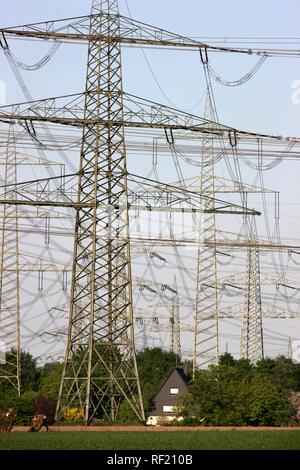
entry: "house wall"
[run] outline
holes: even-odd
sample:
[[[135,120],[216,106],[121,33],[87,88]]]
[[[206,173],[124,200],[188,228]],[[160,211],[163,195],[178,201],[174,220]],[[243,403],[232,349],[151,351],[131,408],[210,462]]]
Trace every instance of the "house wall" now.
[[[179,388],[179,394],[188,392],[188,388],[184,379],[180,374],[176,368],[170,376],[166,381],[157,395],[154,400],[153,407],[151,412],[151,416],[169,416],[177,413],[171,412],[167,413],[163,411],[163,406],[176,406],[178,402],[178,395],[170,395],[170,388]]]

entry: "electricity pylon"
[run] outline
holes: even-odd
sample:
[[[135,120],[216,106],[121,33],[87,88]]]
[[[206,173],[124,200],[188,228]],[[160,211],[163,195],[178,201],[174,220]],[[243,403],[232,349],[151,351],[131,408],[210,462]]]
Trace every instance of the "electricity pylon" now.
[[[179,297],[177,289],[177,283],[176,276],[174,276],[173,288],[174,292],[171,308],[171,314],[170,321],[171,325],[170,338],[170,351],[176,354],[181,359],[181,337],[180,318]]]
[[[44,272],[57,273],[58,280],[61,272],[63,277],[66,277],[67,268],[61,262],[59,268],[55,259],[46,257],[43,249],[41,254],[37,252],[37,245],[35,245],[35,254],[25,252],[22,246],[22,239],[26,233],[32,233],[39,234],[45,237],[45,245],[49,238],[48,223],[44,229],[41,225],[45,222],[49,222],[51,217],[58,218],[63,217],[58,213],[50,211],[43,211],[33,210],[29,212],[13,204],[3,205],[0,214],[1,221],[0,226],[1,235],[0,248],[0,335],[1,349],[4,348],[6,353],[6,361],[4,365],[0,363],[0,382],[6,382],[6,386],[12,391],[17,391],[19,396],[22,388],[21,377],[21,366],[20,361],[22,338],[22,329],[21,314],[26,313],[26,309],[22,311],[22,305],[20,291],[23,287],[22,282],[32,273],[36,273],[38,277],[38,297],[42,296]],[[42,162],[38,158],[17,152],[17,137],[14,125],[9,125],[6,148],[0,152],[1,182],[4,197],[9,201],[15,200],[17,189],[18,170],[23,167],[41,166]],[[49,165],[59,165],[54,162],[49,162]],[[32,284],[30,294],[33,294]]]
[[[77,200],[82,206],[77,212],[76,221],[68,341],[56,415],[57,419],[62,418],[67,407],[76,406],[82,409],[86,425],[99,411],[108,419],[115,420],[122,400],[127,400],[140,421],[145,419],[137,368],[133,335],[133,325],[130,260],[130,249],[128,235],[128,215],[126,161],[123,124],[115,124],[124,120],[123,109],[121,61],[120,43],[91,39],[88,44],[88,63],[87,70],[83,133],[80,160],[80,171]],[[118,15],[118,0],[93,0],[89,31],[90,35],[119,36],[119,16],[102,15],[102,11]],[[100,119],[107,119],[107,125],[99,124]],[[82,207],[86,203],[92,203],[94,207]],[[98,204],[106,204],[107,208],[97,208]]]
[[[288,359],[292,359],[293,353],[292,346],[292,342],[291,337],[289,337],[288,344],[287,357]]]
[[[212,198],[209,203],[209,209],[212,212],[205,212],[199,221],[198,233],[199,239],[197,258],[196,293],[195,313],[194,336],[193,371],[193,377],[197,367],[202,367],[213,362],[217,363],[219,355],[218,316],[218,301],[217,278],[216,253],[215,240],[216,242],[216,231],[214,189],[213,137],[212,134],[202,138],[202,143],[201,162],[200,191],[201,195],[205,196],[210,195]],[[209,90],[207,91],[204,117],[213,122],[213,104]]]
[[[244,316],[242,322],[241,333],[240,356],[249,360],[254,364],[259,360],[263,359],[264,355],[263,338],[262,313],[260,271],[259,250],[255,246],[257,237],[256,234],[256,227],[254,217],[253,220],[249,222],[248,226],[249,234],[249,245],[247,249],[247,253],[244,304]]]
[[[6,355],[7,361],[4,365],[0,363],[0,378],[9,382],[20,396],[20,310],[19,287],[19,258],[18,207],[13,205],[8,205],[3,207],[3,214],[0,262],[0,340],[8,353]],[[16,150],[14,144],[14,133],[12,124],[9,128],[4,171],[4,180],[6,184],[4,191],[6,199],[14,199],[14,185],[17,180],[17,173]]]
[[[58,206],[77,209],[68,343],[56,417],[62,417],[66,408],[72,405],[81,408],[87,424],[100,410],[107,418],[115,419],[122,399],[128,400],[138,418],[143,419],[144,415],[137,371],[133,335],[130,254],[128,239],[128,217],[127,178],[123,127],[138,129],[151,129],[203,133],[207,136],[221,137],[226,142],[231,142],[233,132],[236,138],[258,139],[259,134],[252,134],[200,118],[123,92],[122,87],[120,56],[120,44],[208,50],[219,49],[118,15],[117,0],[106,1],[93,2],[92,15],[78,18],[47,22],[15,28],[1,28],[0,47],[10,50],[5,37],[25,37],[68,42],[87,42],[89,48],[88,69],[85,94],[39,100],[33,103],[8,106],[0,109],[0,118],[5,122],[26,123],[34,132],[34,123],[48,122],[57,125],[83,127],[83,133],[77,202],[18,199],[12,203],[35,206]],[[217,337],[213,330],[217,330],[217,313],[207,317],[212,344]],[[218,213],[232,213],[232,204],[222,202]],[[215,212],[215,206],[221,202],[211,202],[207,204],[209,213]],[[248,208],[235,206],[234,213],[249,213]],[[203,316],[199,331],[205,333]],[[13,204],[4,198],[1,204]],[[210,359],[219,353],[208,354]],[[262,135],[267,141],[273,137]]]

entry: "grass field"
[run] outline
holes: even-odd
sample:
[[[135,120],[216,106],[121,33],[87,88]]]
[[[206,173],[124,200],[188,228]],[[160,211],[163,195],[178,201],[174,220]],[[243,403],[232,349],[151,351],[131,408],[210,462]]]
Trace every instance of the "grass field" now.
[[[259,449],[272,450],[300,450],[300,431],[202,431],[189,432],[181,431],[152,433],[142,432],[121,432],[76,432],[30,433],[24,432],[0,433],[0,449],[4,450],[29,449],[44,449],[61,450],[65,449],[92,450],[130,450],[134,449],[143,450],[247,450],[255,450]]]

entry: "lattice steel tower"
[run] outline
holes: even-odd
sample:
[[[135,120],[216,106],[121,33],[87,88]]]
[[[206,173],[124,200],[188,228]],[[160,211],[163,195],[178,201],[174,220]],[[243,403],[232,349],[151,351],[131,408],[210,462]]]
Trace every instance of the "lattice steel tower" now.
[[[96,205],[95,207],[82,207],[77,212],[76,221],[71,299],[67,349],[57,409],[57,418],[62,417],[66,408],[76,406],[83,410],[86,425],[99,412],[109,419],[116,420],[121,400],[126,399],[140,420],[145,420],[137,368],[133,335],[132,293],[128,231],[128,218],[126,160],[123,124],[123,104],[120,42],[109,38],[121,36],[117,0],[94,0],[90,20],[90,36],[103,35],[105,39],[92,38],[88,44],[88,61],[85,96],[85,123],[83,130],[77,203]],[[108,124],[99,124],[100,119],[106,120]]]
[[[20,312],[19,289],[19,260],[18,215],[19,207],[12,205],[3,206],[1,234],[0,275],[0,340],[8,353],[5,364],[0,364],[0,379],[7,381],[17,390],[18,395],[20,395]],[[14,186],[17,181],[17,160],[13,125],[9,125],[9,130],[6,151],[4,169],[4,179],[5,185],[4,194],[7,200],[14,199],[15,195]]]
[[[249,360],[254,364],[259,360],[263,359],[264,355],[263,338],[262,313],[261,288],[260,277],[259,249],[257,247],[257,240],[255,220],[250,221],[246,220],[248,223],[249,239],[247,253],[244,304],[244,316],[242,322],[241,333],[240,356]]]
[[[179,297],[177,289],[177,283],[176,276],[174,276],[173,288],[174,294],[172,300],[170,321],[171,325],[170,336],[170,351],[176,354],[181,359],[181,337],[180,318]]]
[[[198,233],[199,241],[197,260],[196,293],[195,311],[194,334],[193,373],[193,377],[197,367],[203,367],[213,362],[218,362],[219,352],[218,323],[218,296],[217,285],[216,246],[216,229],[214,191],[214,173],[213,134],[208,134],[202,141],[200,185],[201,195],[210,197],[209,204],[206,208],[212,211],[209,213],[204,213],[199,221]],[[214,108],[209,90],[207,90],[205,109],[205,118],[213,121]],[[209,242],[211,246],[207,246]]]

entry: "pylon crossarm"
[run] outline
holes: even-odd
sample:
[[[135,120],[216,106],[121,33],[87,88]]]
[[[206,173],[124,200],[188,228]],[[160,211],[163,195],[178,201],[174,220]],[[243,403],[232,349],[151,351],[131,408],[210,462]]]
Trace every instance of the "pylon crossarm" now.
[[[112,34],[108,34],[106,30],[102,32],[89,30],[89,25],[91,21],[98,21],[99,15],[93,15],[70,18],[49,20],[50,21],[5,28],[0,29],[2,35],[1,46],[8,49],[9,46],[6,37],[25,38],[33,38],[43,40],[51,40],[59,42],[86,42],[93,41],[112,42],[130,46],[145,46],[175,48],[179,48],[187,50],[196,50],[253,55],[272,57],[276,56],[299,57],[299,50],[285,49],[238,48],[212,45],[171,32],[127,17],[122,15],[109,13],[103,11],[101,14],[103,20],[119,21],[120,29]]]
[[[109,129],[122,127],[127,128],[159,129],[176,131],[183,130],[223,139],[226,145],[233,142],[233,138],[237,145],[245,139],[254,139],[261,138],[263,143],[280,143],[294,147],[300,144],[300,138],[280,136],[241,130],[170,107],[126,93],[113,91],[108,95],[107,90],[100,89],[99,94],[104,101],[110,98],[114,100],[122,99],[124,110],[121,120],[119,115],[108,118],[103,113],[86,117],[84,113],[85,100],[90,101],[96,90],[92,88],[83,93],[48,98],[27,103],[17,103],[0,107],[0,122],[7,123],[27,123],[30,132],[35,132],[34,127],[30,130],[30,126],[34,126],[34,122],[45,122],[69,126],[82,127],[88,124],[93,125],[101,125]]]
[[[85,176],[87,182],[91,182],[93,177],[93,171],[87,170],[64,176],[64,188],[68,183],[72,185],[69,192],[69,197],[65,196],[64,200],[59,201],[59,198],[66,193],[57,188],[51,189],[49,184],[53,180],[61,179],[62,177],[53,177],[21,182],[8,185],[0,186],[0,191],[3,187],[4,194],[0,194],[0,205],[47,206],[73,208],[77,210],[84,209],[91,209],[96,208],[106,210],[134,210],[160,212],[179,212],[194,213],[203,212],[207,214],[213,213],[220,214],[243,214],[260,215],[260,212],[240,205],[214,198],[211,195],[160,182],[129,173],[127,173],[127,180],[152,189],[144,190],[142,193],[127,189],[127,203],[120,203],[118,198],[114,204],[107,204],[103,201],[88,201],[86,198],[83,202],[74,201],[76,194],[73,188],[74,182],[74,177],[78,177]],[[11,198],[4,198],[8,190],[19,196],[19,199]],[[98,175],[105,178],[106,172],[99,170]],[[157,197],[157,192],[158,184],[161,188],[159,197]],[[115,173],[118,179],[122,177],[122,173]],[[39,183],[39,190],[36,189],[36,183]]]

